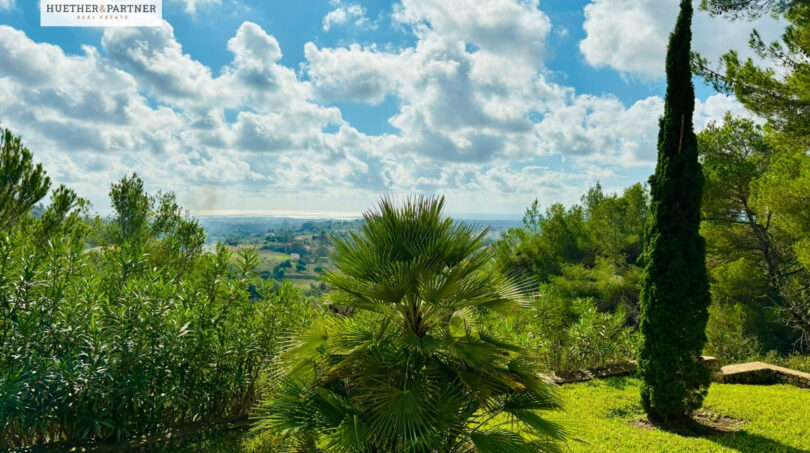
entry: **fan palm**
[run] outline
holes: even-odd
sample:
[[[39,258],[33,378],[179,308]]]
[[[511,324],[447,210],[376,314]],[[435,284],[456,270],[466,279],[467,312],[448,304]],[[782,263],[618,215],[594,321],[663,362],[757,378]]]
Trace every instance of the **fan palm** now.
[[[475,322],[481,312],[499,313],[519,309],[527,292],[512,280],[487,270],[492,252],[482,243],[487,232],[475,233],[474,229],[443,216],[444,198],[412,198],[399,207],[384,197],[375,211],[367,212],[362,230],[336,240],[335,271],[325,273],[323,279],[335,289],[329,294],[330,303],[353,308],[353,316],[331,316],[319,321],[297,338],[280,358],[278,385],[257,409],[257,430],[270,430],[294,449],[357,452],[516,452],[557,451],[565,435],[563,428],[542,418],[537,411],[559,409],[560,403],[552,387],[537,376],[536,370],[520,348],[496,338]]]

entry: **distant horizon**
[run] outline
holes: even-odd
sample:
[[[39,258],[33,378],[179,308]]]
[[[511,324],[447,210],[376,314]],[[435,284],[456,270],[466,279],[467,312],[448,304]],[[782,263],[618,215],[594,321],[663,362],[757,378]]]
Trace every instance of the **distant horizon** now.
[[[302,220],[352,220],[361,219],[367,210],[360,212],[354,212],[319,210],[243,210],[225,209],[221,210],[213,209],[201,210],[187,209],[188,213],[193,217],[201,219],[234,218],[242,218],[246,219],[255,218],[289,219]],[[455,212],[448,209],[445,214],[459,220],[513,221],[518,222],[522,221],[524,213],[512,212]],[[114,213],[112,207],[102,209],[94,209],[93,213],[103,217],[110,216]]]
[[[363,212],[350,212],[309,210],[298,210],[294,211],[288,210],[188,210],[192,216],[200,218],[230,218],[234,217],[251,218],[260,218],[264,217],[273,218],[287,218],[305,220],[353,220],[363,218]],[[462,212],[447,212],[448,216],[464,220],[491,220],[518,221],[522,219],[523,214],[519,213],[500,213],[484,212],[480,213]]]

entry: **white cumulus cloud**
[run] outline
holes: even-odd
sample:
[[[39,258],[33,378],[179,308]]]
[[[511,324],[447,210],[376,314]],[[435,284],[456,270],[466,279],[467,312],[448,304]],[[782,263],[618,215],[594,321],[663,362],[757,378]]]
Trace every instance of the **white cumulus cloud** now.
[[[329,3],[334,7],[323,19],[322,28],[324,31],[328,31],[335,25],[343,25],[350,22],[357,27],[363,27],[369,23],[365,8],[356,3],[344,3],[340,0],[333,0]]]
[[[655,79],[663,76],[667,42],[678,12],[679,0],[592,0],[585,8],[585,20],[583,26],[587,36],[580,42],[580,50],[589,64],[598,67],[610,67],[623,73],[635,75],[645,79]],[[696,9],[693,25],[693,49],[712,59],[716,58],[733,48],[741,52],[743,56],[753,55],[748,49],[748,41],[751,30],[755,28],[769,41],[777,38],[784,29],[784,24],[766,15],[754,22],[742,21],[731,22],[722,17],[712,18],[706,13]]]
[[[629,103],[610,95],[583,94],[559,81],[544,64],[552,24],[536,0],[404,0],[395,8],[393,19],[414,38],[412,44],[395,47],[382,44],[305,44],[303,65],[293,68],[283,64],[283,48],[272,34],[254,22],[244,22],[222,45],[232,56],[221,68],[211,68],[185,50],[168,23],[156,28],[106,28],[98,47],[85,46],[80,54],[69,55],[59,46],[32,40],[24,31],[0,25],[0,122],[21,135],[57,182],[66,182],[103,207],[108,183],[136,170],[154,187],[177,191],[182,201],[204,196],[229,209],[281,209],[352,210],[368,206],[380,193],[441,192],[470,210],[520,211],[530,199],[573,202],[595,179],[634,182],[624,175],[636,175],[654,163],[658,116],[663,112],[663,100],[655,95]],[[394,109],[387,119],[392,133],[365,134],[344,118],[336,103],[348,102],[378,105],[384,101]],[[738,102],[718,94],[698,103],[695,121],[699,128],[728,111],[743,112]]]

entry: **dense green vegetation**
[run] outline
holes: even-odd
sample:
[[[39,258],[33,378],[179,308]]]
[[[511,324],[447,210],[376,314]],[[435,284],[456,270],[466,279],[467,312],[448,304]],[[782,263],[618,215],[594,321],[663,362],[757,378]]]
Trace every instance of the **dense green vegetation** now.
[[[693,118],[695,102],[690,68],[692,8],[691,0],[683,0],[675,28],[670,37],[666,61],[667,85],[664,114],[660,121],[657,167],[650,180],[651,208],[644,258],[646,266],[642,282],[640,331],[643,339],[639,352],[639,371],[644,383],[641,390],[642,404],[650,419],[670,421],[687,416],[701,405],[710,381],[709,371],[699,358],[706,341],[705,329],[710,301],[708,277],[705,262],[705,239],[699,234],[703,188],[703,176],[698,157],[697,139],[693,130]]]
[[[717,69],[695,54],[692,67],[719,89],[733,93],[763,121],[728,115],[694,136],[691,121],[694,98],[688,67],[690,2],[686,1],[670,47],[666,116],[662,117],[658,167],[649,185],[635,184],[618,193],[607,193],[598,182],[574,206],[529,204],[521,225],[498,234],[443,215],[443,198],[414,198],[398,205],[386,198],[362,220],[283,220],[271,225],[260,219],[192,219],[171,193],[147,194],[138,175],[127,176],[109,187],[113,215],[101,218],[67,186],[55,188],[20,139],[3,130],[0,159],[0,448],[53,444],[59,448],[92,442],[111,443],[169,429],[253,417],[253,434],[238,431],[168,446],[164,449],[344,451],[618,451],[802,451],[809,448],[810,426],[804,418],[808,392],[784,387],[708,386],[708,375],[695,359],[701,352],[731,363],[757,359],[810,372],[810,156],[807,152],[810,36],[810,11],[804,1],[704,0],[704,9],[736,19],[770,13],[784,16],[789,25],[780,44],[766,45],[755,34],[751,43],[764,60],[783,64],[780,73],[727,54]],[[702,404],[713,413],[736,418],[735,433],[685,436],[638,423],[646,411],[653,420],[690,415]],[[640,377],[552,388],[537,376],[538,371],[561,371],[609,364],[640,357]]]
[[[751,46],[766,63],[762,68],[752,60],[740,61],[736,53],[730,52],[721,58],[720,69],[711,69],[708,60],[697,56],[694,62],[695,70],[721,90],[733,93],[750,110],[768,121],[761,127],[742,119],[727,118],[724,125],[707,128],[699,138],[707,175],[707,186],[703,230],[709,241],[709,265],[713,281],[713,317],[739,320],[736,331],[729,330],[718,336],[709,328],[710,348],[724,353],[733,360],[757,350],[789,351],[800,341],[799,348],[806,351],[810,334],[810,212],[810,157],[805,150],[810,130],[807,123],[810,92],[808,57],[810,53],[810,8],[805,1],[742,1],[708,0],[703,3],[712,13],[732,16],[771,13],[781,16],[789,23],[780,42],[766,44],[755,31],[751,38]]]
[[[28,206],[4,212],[4,228],[0,240],[0,448],[43,442],[117,439],[182,423],[247,416],[257,396],[257,381],[279,345],[280,334],[307,319],[308,305],[300,293],[289,284],[275,285],[255,277],[256,254],[245,250],[234,261],[223,246],[210,253],[202,252],[204,233],[197,223],[183,214],[171,194],[147,195],[136,175],[111,186],[110,194],[116,214],[107,222],[85,216],[85,203],[63,186],[52,192],[51,202],[37,218],[24,213],[38,200],[24,185],[16,199]],[[39,182],[32,192],[39,196],[48,189],[49,181],[30,165],[28,152],[20,149],[18,140],[4,141],[2,178]]]
[[[280,381],[259,408],[257,429],[276,433],[281,444],[304,449],[327,449],[331,451],[448,451],[513,452],[557,451],[556,443],[564,438],[564,430],[540,417],[537,412],[560,407],[554,391],[542,380],[522,349],[495,336],[476,319],[482,311],[491,315],[518,310],[526,292],[511,279],[486,271],[492,255],[482,242],[485,235],[443,216],[443,198],[416,198],[399,207],[384,198],[376,211],[367,212],[361,231],[336,240],[335,272],[327,272],[322,278],[335,289],[328,295],[331,303],[352,309],[353,317],[335,314],[315,322],[280,358]],[[504,415],[509,417],[497,423],[492,420]]]
[[[810,338],[810,212],[807,208],[810,197],[810,158],[805,150],[810,131],[807,112],[810,107],[810,63],[810,5],[801,0],[733,2],[714,0],[704,2],[711,12],[733,16],[772,13],[782,16],[788,23],[780,42],[765,43],[755,31],[751,37],[751,46],[765,63],[761,67],[751,59],[742,61],[734,51],[721,57],[718,69],[713,69],[707,60],[698,56],[695,60],[696,71],[720,90],[733,93],[750,111],[768,120],[762,129],[746,124],[715,131],[703,140],[706,149],[714,155],[721,173],[715,174],[716,182],[729,175],[737,185],[728,184],[729,205],[712,228],[716,234],[730,234],[731,239],[723,245],[726,250],[740,245],[740,239],[746,236],[756,239],[756,246],[735,250],[736,261],[727,263],[724,277],[751,279],[764,287],[764,297],[760,295],[758,303],[751,304],[753,292],[726,304],[726,317],[734,310],[746,320],[746,330],[759,330],[757,347],[764,343],[769,347],[785,347],[779,344],[786,337],[762,327],[775,317],[786,319],[789,326],[801,335],[805,346]],[[770,307],[763,313],[762,305]]]
[[[701,226],[701,235],[705,237],[711,301],[704,354],[719,356],[725,363],[764,359],[801,366],[804,360],[794,355],[808,353],[808,322],[810,318],[810,247],[810,155],[783,130],[791,128],[776,120],[777,111],[764,126],[744,118],[730,116],[698,133],[698,155],[704,171]],[[598,183],[574,206],[552,205],[543,212],[536,202],[527,209],[523,228],[510,230],[497,245],[497,266],[504,270],[515,270],[539,283],[539,296],[532,309],[507,325],[495,324],[534,353],[546,369],[567,369],[635,357],[635,335],[639,322],[642,267],[646,264],[642,255],[646,224],[651,216],[647,187],[635,184],[620,194],[605,194]],[[723,7],[742,12],[755,7],[768,12],[780,2],[725,2]],[[807,53],[809,43],[796,41],[803,31],[798,22],[785,39],[793,39],[792,52]],[[791,88],[796,97],[808,92],[795,83]],[[595,311],[581,309],[596,306]]]
[[[523,228],[510,229],[495,246],[495,269],[508,274],[517,274],[529,284],[538,285],[539,292],[531,302],[531,309],[517,313],[509,320],[487,320],[494,329],[524,345],[544,370],[567,370],[599,365],[635,358],[637,339],[635,332],[639,319],[639,297],[641,269],[638,264],[643,246],[644,227],[648,214],[648,194],[642,185],[637,184],[625,190],[622,195],[604,193],[598,183],[581,198],[582,204],[567,208],[557,203],[541,213],[536,201],[527,209]]]
[[[802,146],[810,132],[810,121],[807,114],[810,103],[810,34],[810,4],[805,0],[703,0],[711,12],[736,17],[740,15],[770,13],[780,15],[788,24],[780,42],[766,43],[755,30],[752,34],[750,42],[752,48],[765,63],[761,67],[751,59],[742,61],[737,52],[731,51],[721,57],[717,68],[713,68],[711,63],[697,54],[693,62],[697,73],[701,75],[719,91],[734,94],[747,109],[768,120],[768,127],[777,137],[783,148]]]

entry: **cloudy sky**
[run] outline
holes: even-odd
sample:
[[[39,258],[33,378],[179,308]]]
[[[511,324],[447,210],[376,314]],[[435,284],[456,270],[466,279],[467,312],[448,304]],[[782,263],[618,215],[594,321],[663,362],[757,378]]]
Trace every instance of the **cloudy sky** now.
[[[101,211],[110,208],[106,194],[112,181],[137,170],[151,190],[174,190],[185,206],[197,212],[214,210],[360,213],[381,194],[442,193],[455,213],[519,213],[532,201],[573,203],[597,179],[612,191],[646,179],[654,167],[657,120],[663,109],[663,64],[667,37],[675,18],[678,0],[254,0],[165,0],[163,28],[40,28],[37,0],[0,0],[0,124],[19,134],[56,182],[69,185]],[[695,18],[695,48],[711,59],[734,47],[745,55],[749,32],[755,27],[767,39],[777,38],[783,26],[769,18],[735,24],[700,14]],[[698,128],[730,111],[743,112],[736,100],[717,94],[696,79],[698,106],[696,121]]]

